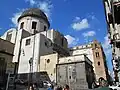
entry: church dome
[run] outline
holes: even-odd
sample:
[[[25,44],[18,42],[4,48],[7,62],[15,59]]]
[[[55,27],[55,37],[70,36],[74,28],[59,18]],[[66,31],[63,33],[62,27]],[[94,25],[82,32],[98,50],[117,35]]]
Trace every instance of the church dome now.
[[[22,14],[18,19],[18,23],[20,19],[27,16],[37,17],[42,19],[46,21],[49,27],[50,25],[50,24],[47,17],[42,10],[41,10],[37,8],[32,8],[25,10]]]

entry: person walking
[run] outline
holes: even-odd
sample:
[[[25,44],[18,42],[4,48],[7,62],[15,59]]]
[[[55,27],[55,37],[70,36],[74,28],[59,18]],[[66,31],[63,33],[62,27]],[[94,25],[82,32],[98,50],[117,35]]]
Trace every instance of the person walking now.
[[[31,86],[30,85],[29,90],[33,90],[35,89]]]
[[[54,90],[54,86],[52,85],[46,90]]]
[[[35,84],[34,82],[33,86],[34,90],[39,90],[36,82]]]
[[[63,90],[62,86],[60,86],[59,90]]]
[[[63,90],[62,86],[58,86],[57,89],[58,90]]]
[[[64,90],[69,90],[69,87],[66,83]]]
[[[54,90],[57,90],[57,84],[55,82],[54,86]]]

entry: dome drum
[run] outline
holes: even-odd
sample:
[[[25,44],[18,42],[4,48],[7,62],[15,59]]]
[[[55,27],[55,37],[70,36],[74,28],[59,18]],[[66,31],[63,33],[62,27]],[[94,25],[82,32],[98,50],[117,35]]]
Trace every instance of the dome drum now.
[[[50,24],[47,17],[44,13],[44,12],[37,8],[31,8],[29,9],[24,11],[20,17],[18,18],[18,22],[19,22],[21,18],[28,16],[37,17],[43,19],[48,25],[49,28]]]

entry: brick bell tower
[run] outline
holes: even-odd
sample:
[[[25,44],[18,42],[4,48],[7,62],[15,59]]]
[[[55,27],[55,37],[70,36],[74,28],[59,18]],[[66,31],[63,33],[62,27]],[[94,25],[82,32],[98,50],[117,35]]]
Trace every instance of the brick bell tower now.
[[[93,53],[94,63],[93,63],[95,70],[96,79],[97,83],[100,77],[101,79],[101,77],[108,81],[108,77],[109,73],[108,75],[108,69],[106,60],[106,56],[105,55],[102,47],[100,43],[96,40],[94,40],[92,46]]]

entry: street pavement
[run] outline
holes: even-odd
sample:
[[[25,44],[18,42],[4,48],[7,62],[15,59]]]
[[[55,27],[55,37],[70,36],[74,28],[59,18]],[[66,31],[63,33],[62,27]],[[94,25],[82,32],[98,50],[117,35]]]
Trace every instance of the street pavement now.
[[[27,88],[23,87],[19,87],[19,88],[14,89],[16,90],[27,90]],[[47,90],[47,88],[40,88],[37,90]],[[13,88],[9,88],[8,90],[13,90]]]

